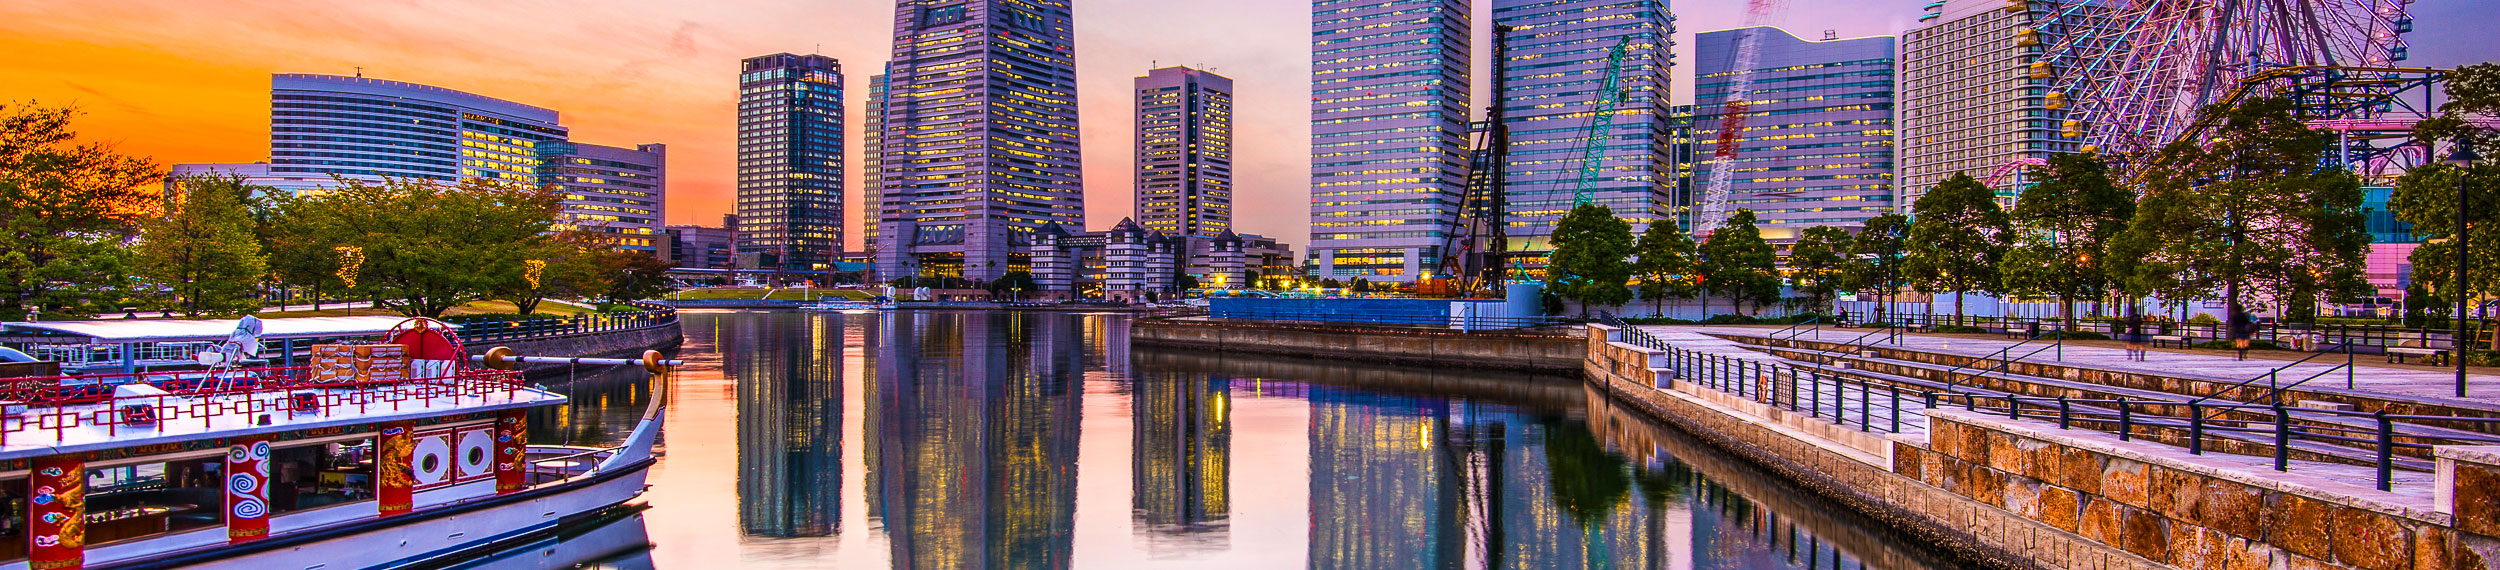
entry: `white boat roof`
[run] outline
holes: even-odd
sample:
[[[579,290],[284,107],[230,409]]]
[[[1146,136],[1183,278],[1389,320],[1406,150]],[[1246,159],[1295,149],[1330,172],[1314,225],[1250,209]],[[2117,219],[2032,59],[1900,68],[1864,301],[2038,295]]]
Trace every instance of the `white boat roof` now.
[[[175,396],[123,398],[112,401],[56,407],[34,406],[27,411],[28,419],[4,423],[7,433],[0,435],[0,460],[220,438],[231,438],[317,428],[349,426],[559,404],[566,401],[566,396],[537,388],[519,387],[509,391],[418,397],[364,405],[344,404],[325,406],[320,413],[291,414],[283,410],[283,399],[296,392],[353,391],[316,388],[268,391],[200,397]],[[261,400],[254,408],[271,412],[220,414],[203,417],[169,417],[146,427],[93,422],[98,419],[117,417],[111,406],[139,403],[173,406],[177,412],[197,405],[235,407],[244,399]],[[65,416],[77,416],[79,425],[58,429],[45,426],[61,425]],[[271,425],[258,425],[256,418],[263,413],[271,416]],[[404,385],[419,390],[421,381]]]
[[[154,320],[122,319],[114,320],[14,322],[0,323],[0,333],[49,333],[79,336],[92,345],[143,342],[219,341],[227,339],[237,327],[237,319],[192,320]],[[386,332],[407,318],[394,316],[353,316],[349,317],[309,317],[264,319],[262,340],[303,338],[375,336]]]

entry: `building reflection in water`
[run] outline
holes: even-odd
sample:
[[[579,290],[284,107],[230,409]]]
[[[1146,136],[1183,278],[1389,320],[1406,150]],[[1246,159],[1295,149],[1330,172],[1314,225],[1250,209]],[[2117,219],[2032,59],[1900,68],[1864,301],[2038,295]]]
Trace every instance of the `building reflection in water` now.
[[[1133,427],[1131,459],[1133,525],[1147,550],[1160,558],[1228,549],[1229,545],[1231,435],[1229,379],[1201,374],[1177,374],[1161,370],[1141,372],[1134,380],[1130,391]]]
[[[775,313],[766,318],[731,320],[732,335],[739,343],[727,346],[726,373],[736,384],[739,474],[738,481],[740,526],[747,535],[778,538],[829,536],[840,531],[842,408],[842,314]]]
[[[874,375],[868,385],[870,440],[867,462],[871,515],[886,530],[895,568],[1069,568],[1072,548],[1080,398],[1085,349],[1075,320],[1055,315],[997,317],[980,313],[887,312],[878,314],[881,343],[871,345]]]

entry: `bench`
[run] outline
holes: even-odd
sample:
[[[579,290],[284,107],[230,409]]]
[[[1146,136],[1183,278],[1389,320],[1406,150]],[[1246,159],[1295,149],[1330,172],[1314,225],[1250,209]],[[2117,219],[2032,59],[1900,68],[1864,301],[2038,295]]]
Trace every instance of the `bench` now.
[[[2151,335],[2147,337],[2156,347],[2165,346],[2165,343],[2175,343],[2183,348],[2187,347],[2193,343],[2193,337],[2185,335],[2166,335]]]
[[[2390,362],[2401,364],[2407,356],[2419,356],[2431,361],[2436,365],[2444,365],[2449,351],[2444,349],[2426,348],[2424,341],[2416,339],[2402,341],[2396,345],[2384,349],[2389,358]]]

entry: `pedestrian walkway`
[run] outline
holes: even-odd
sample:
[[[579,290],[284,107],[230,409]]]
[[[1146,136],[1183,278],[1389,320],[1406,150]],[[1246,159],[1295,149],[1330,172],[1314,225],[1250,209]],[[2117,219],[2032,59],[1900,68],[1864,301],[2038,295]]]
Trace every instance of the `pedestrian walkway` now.
[[[2285,384],[2323,374],[2301,387],[2322,391],[2348,389],[2369,395],[2481,407],[2500,406],[2500,375],[2484,369],[2469,375],[2468,398],[2456,399],[2454,369],[2386,365],[2383,355],[2357,354],[2350,356],[2353,365],[2347,388],[2346,355],[2326,354],[2279,371],[2276,377]],[[2110,342],[2097,342],[2069,343],[2020,359],[2024,362],[2057,362],[2076,366],[2186,378],[2234,382],[2261,377],[2292,362],[2311,353],[2285,352],[2255,352],[2244,361],[2227,352],[2154,349],[2141,362],[2128,359],[2125,349]],[[1925,352],[1961,355],[1977,358],[2003,358],[2002,351],[2023,341],[1985,338],[1974,335],[1939,335],[1906,333],[1898,336],[1900,348]],[[1696,326],[1643,326],[1649,333],[1663,337],[1666,332],[1697,336],[1717,334],[1785,338],[1794,335],[1801,340],[1848,341],[1869,333],[1867,329],[1782,330],[1769,328]],[[2015,357],[2052,344],[2036,340],[2013,352]],[[1874,342],[1882,334],[1861,342]]]

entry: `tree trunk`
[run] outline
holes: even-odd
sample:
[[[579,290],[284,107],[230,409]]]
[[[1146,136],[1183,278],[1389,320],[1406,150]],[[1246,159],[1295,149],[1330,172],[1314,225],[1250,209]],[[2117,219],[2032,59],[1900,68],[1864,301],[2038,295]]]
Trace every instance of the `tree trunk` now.
[[[1953,326],[1961,326],[1963,322],[1964,312],[1964,290],[1955,290],[1953,322]]]
[[[2062,324],[2061,331],[2072,331],[2075,327],[2075,312],[2076,304],[2068,295],[2060,295],[2061,312]]]
[[[1698,320],[1705,321],[1710,317],[1709,313],[1710,299],[1710,293],[1706,291],[1701,294],[1701,308]]]

